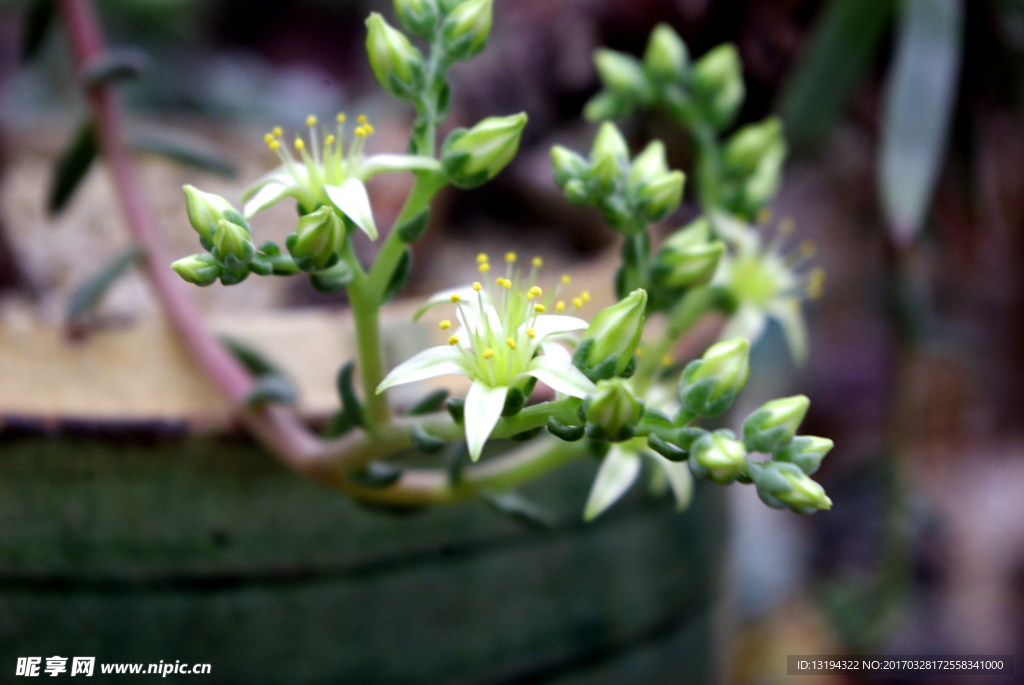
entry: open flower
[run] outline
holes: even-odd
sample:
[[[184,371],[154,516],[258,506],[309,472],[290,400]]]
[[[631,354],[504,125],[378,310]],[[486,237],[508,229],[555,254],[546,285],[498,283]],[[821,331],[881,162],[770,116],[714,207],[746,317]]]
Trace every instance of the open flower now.
[[[470,457],[475,461],[503,412],[510,388],[524,386],[531,376],[560,393],[582,399],[595,390],[595,385],[571,364],[564,349],[553,340],[556,336],[587,328],[587,321],[571,316],[547,313],[565,311],[564,302],[556,302],[556,292],[545,293],[535,282],[540,260],[534,258],[532,270],[525,276],[515,267],[516,256],[510,252],[506,257],[505,275],[493,280],[487,277],[487,287],[477,282],[469,288],[442,292],[429,299],[416,315],[442,303],[454,304],[460,326],[450,337],[447,345],[424,350],[390,372],[376,389],[379,394],[391,386],[449,374],[464,375],[473,381],[465,399],[464,420]],[[478,257],[480,273],[488,274],[491,268],[485,254]],[[451,327],[450,320],[439,324],[444,331]]]
[[[295,154],[291,152],[280,127],[265,135],[265,142],[281,161],[281,166],[260,179],[243,194],[244,207],[243,214],[247,218],[287,197],[295,197],[303,214],[311,212],[321,205],[329,205],[348,218],[372,239],[376,239],[377,231],[364,181],[379,173],[389,171],[436,171],[440,169],[439,162],[426,156],[400,154],[364,155],[365,141],[374,131],[365,116],[360,116],[352,138],[346,151],[343,140],[346,115],[342,113],[337,116],[335,131],[329,133],[325,127],[319,130],[317,117],[310,115],[306,121],[309,132],[309,143],[297,135],[292,144]]]
[[[774,239],[765,246],[759,229],[731,217],[716,213],[713,219],[715,230],[735,246],[735,250],[723,256],[711,285],[723,288],[735,302],[736,308],[721,335],[722,340],[743,337],[755,342],[762,333],[769,318],[774,318],[781,326],[794,361],[799,364],[805,360],[807,352],[807,334],[801,306],[803,299],[816,299],[821,296],[825,275],[823,268],[800,269],[815,254],[813,241],[803,241],[795,251],[785,254],[781,250],[785,239],[794,231],[791,220],[783,220]]]

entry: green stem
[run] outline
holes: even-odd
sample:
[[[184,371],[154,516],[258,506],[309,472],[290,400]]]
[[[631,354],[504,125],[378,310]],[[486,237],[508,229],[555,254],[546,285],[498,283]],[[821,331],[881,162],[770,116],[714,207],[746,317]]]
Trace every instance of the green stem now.
[[[372,434],[390,421],[390,408],[385,394],[376,394],[376,388],[384,378],[384,365],[379,323],[379,304],[378,299],[370,287],[370,282],[365,275],[358,272],[348,290],[356,331],[359,370],[364,392],[364,416],[366,430]]]

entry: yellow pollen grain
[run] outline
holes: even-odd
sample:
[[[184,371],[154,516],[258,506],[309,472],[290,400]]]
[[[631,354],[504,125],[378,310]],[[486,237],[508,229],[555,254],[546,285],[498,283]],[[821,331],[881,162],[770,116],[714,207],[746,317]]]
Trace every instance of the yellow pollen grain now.
[[[509,337],[511,338],[507,338],[506,342],[510,349],[515,350],[517,346],[516,342],[513,338]]]
[[[534,306],[534,311],[537,313],[544,313],[546,309],[544,305],[538,304]]]
[[[527,335],[530,339],[534,339],[536,338],[536,334],[535,330],[531,328],[527,328],[525,331]]]
[[[516,262],[517,256],[515,252],[510,251],[506,253],[505,257],[505,261],[510,264]]]
[[[492,356],[493,358],[494,353],[493,349],[489,348],[486,348],[483,353],[483,358],[489,360]]]
[[[364,114],[360,114],[357,118],[357,123],[362,124],[366,124],[368,121],[368,117]]]
[[[665,367],[669,367],[673,365],[674,361],[671,355],[666,354],[662,357],[661,361],[661,365]]]
[[[806,258],[811,258],[815,255],[816,251],[816,243],[812,240],[804,240],[800,245],[799,251],[802,256]]]
[[[543,261],[541,257],[534,257],[532,261],[532,267],[540,269],[543,265]]]
[[[309,115],[306,119],[306,125],[308,128],[312,128],[316,126],[318,122],[317,116],[313,115]]]
[[[299,138],[296,138],[294,142],[294,146],[296,150],[301,151],[303,150],[305,146],[303,140]]]
[[[480,273],[486,273],[490,270],[490,266],[488,262],[484,262],[479,264],[478,269]]]
[[[583,304],[583,301],[579,298],[574,298],[572,301],[574,307],[578,309],[578,308],[582,308]]]
[[[448,343],[451,347],[452,346],[456,345],[459,341],[458,337],[453,335],[448,339]]]
[[[336,138],[332,135],[328,135],[325,139],[325,145],[329,147],[330,146],[332,145],[335,139]]]
[[[264,141],[268,146],[274,139],[274,137],[272,133],[266,133],[264,137]]]
[[[272,129],[272,133],[274,137],[281,137],[283,134],[283,130],[279,127],[275,127]]]
[[[566,285],[570,284],[571,280],[570,276],[566,274],[567,275],[562,275],[561,280],[562,285]]]
[[[756,218],[756,223],[763,225],[770,223],[772,219],[772,214],[771,210],[767,208],[763,208],[757,213]]]
[[[447,330],[451,327],[451,323],[450,320],[442,320],[439,325],[440,330]]]
[[[482,285],[478,282],[474,282],[472,285],[473,290],[478,292],[482,290]]]
[[[780,220],[778,228],[779,233],[784,236],[792,235],[796,228],[795,220],[790,215]]]
[[[591,297],[588,291],[584,291],[580,294],[580,298],[581,298],[583,302],[589,302],[591,298]]]
[[[566,306],[564,301],[558,301],[556,304],[556,311],[560,312],[564,312]]]
[[[456,303],[460,302],[462,298],[457,294],[453,294],[452,296],[451,294],[451,301],[452,303]]]
[[[479,263],[484,263],[488,261],[488,255],[482,252],[477,255],[476,260]]]
[[[268,146],[270,150],[275,151],[279,149],[280,147],[280,142],[276,140],[272,140],[268,145]]]

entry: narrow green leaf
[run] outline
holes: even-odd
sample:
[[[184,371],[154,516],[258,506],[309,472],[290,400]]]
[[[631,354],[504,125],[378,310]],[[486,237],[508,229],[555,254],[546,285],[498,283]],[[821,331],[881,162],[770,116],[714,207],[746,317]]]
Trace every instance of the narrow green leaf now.
[[[880,175],[882,202],[892,237],[900,244],[909,243],[921,228],[937,182],[956,99],[963,39],[962,21],[964,9],[962,0],[902,0],[895,58],[886,89],[880,162]]]
[[[21,58],[23,63],[32,59],[39,51],[46,37],[49,27],[53,24],[56,13],[56,0],[31,0],[26,9],[24,23],[24,30],[21,47]]]
[[[163,131],[149,130],[131,135],[130,144],[136,151],[160,155],[173,161],[228,178],[234,177],[237,172],[235,166],[212,149],[209,142]]]
[[[892,20],[895,0],[834,0],[823,11],[790,78],[784,87],[780,108],[788,138],[795,148],[807,147],[821,140],[849,102],[876,55],[879,42]]]
[[[81,322],[93,312],[110,287],[114,283],[140,261],[144,254],[142,247],[134,246],[118,255],[74,291],[69,299],[67,311],[67,318],[70,323],[76,323]]]
[[[413,444],[418,450],[424,454],[434,454],[438,452],[446,446],[446,442],[426,432],[420,425],[415,425],[411,432],[411,436]]]
[[[386,286],[382,295],[382,301],[386,302],[393,298],[404,286],[408,279],[410,273],[412,261],[412,254],[410,249],[406,246]]]
[[[219,340],[252,375],[257,376],[272,374],[284,375],[281,369],[255,349],[235,339],[225,336],[220,336]]]
[[[268,373],[257,377],[251,390],[244,403],[247,408],[269,403],[292,405],[296,400],[296,393],[293,385],[287,377],[279,373]]]
[[[449,391],[446,389],[439,389],[430,393],[413,405],[406,413],[410,416],[417,416],[432,413],[440,410],[448,397]]]
[[[109,48],[85,67],[82,71],[81,76],[82,82],[88,87],[107,84],[111,84],[134,79],[140,76],[148,66],[149,60],[148,54],[142,48],[132,47]]]
[[[367,465],[365,469],[349,476],[350,480],[359,485],[370,488],[385,488],[395,483],[401,478],[402,472],[400,468],[386,462],[374,461]]]
[[[80,127],[74,139],[58,160],[55,172],[51,184],[48,203],[48,209],[51,215],[56,214],[62,211],[87,173],[98,153],[98,143],[94,125],[91,120],[86,120]]]
[[[353,425],[364,426],[364,422],[362,405],[354,389],[353,380],[355,365],[355,361],[349,361],[340,370],[337,377],[337,386],[342,404],[342,411],[346,414]]]
[[[558,519],[550,510],[531,501],[514,491],[497,492],[486,491],[481,494],[481,499],[499,513],[509,516],[530,526],[542,529],[551,529],[557,525]]]

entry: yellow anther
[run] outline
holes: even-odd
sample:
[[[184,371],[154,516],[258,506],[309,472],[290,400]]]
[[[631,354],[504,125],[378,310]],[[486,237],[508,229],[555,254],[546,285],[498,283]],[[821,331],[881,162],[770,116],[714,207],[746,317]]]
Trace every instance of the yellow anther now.
[[[504,279],[503,280],[502,286],[507,290],[511,288],[512,284],[512,283],[508,278]]]
[[[526,296],[527,301],[531,301],[535,299],[535,295],[531,292],[528,292]]]
[[[530,288],[529,292],[537,297],[538,297],[542,296],[543,292],[541,288],[537,286],[534,286]]]
[[[570,284],[571,280],[570,276],[566,274],[561,276],[561,284],[566,285]]]
[[[478,269],[480,273],[486,273],[490,270],[490,266],[488,262],[484,262],[479,264]]]
[[[483,355],[482,355],[485,360],[490,358],[493,357],[494,353],[493,349],[489,348],[487,348],[483,351]]]
[[[478,292],[482,290],[482,285],[478,282],[474,282],[472,285],[473,290]]]
[[[343,112],[337,114],[336,119],[339,124],[342,124],[346,122],[347,118],[346,114]]]
[[[269,145],[274,139],[274,137],[272,133],[268,133],[264,135],[264,140],[267,145]]]
[[[366,136],[367,134],[365,128],[362,126],[360,126],[355,129],[354,134],[358,137],[362,138]]]
[[[368,136],[374,134],[375,130],[371,124],[367,123],[363,125],[363,127],[365,131]]]
[[[357,117],[357,123],[362,124],[366,124],[368,121],[368,117],[364,114],[362,114]]]
[[[272,129],[272,133],[274,137],[281,137],[283,134],[283,130],[279,127],[275,127]]]
[[[318,122],[317,116],[313,115],[309,115],[306,119],[306,125],[308,128],[312,128],[316,126]]]
[[[807,294],[810,299],[819,299],[822,295],[826,277],[824,269],[820,267],[816,267],[809,272],[808,279]]]
[[[671,355],[665,354],[661,360],[661,365],[665,367],[669,367],[673,365],[674,361]]]
[[[276,140],[272,140],[268,145],[269,149],[273,151],[279,150],[280,146],[280,142]]]
[[[795,220],[790,215],[780,220],[778,227],[779,233],[784,236],[788,236],[794,232],[796,227]]]
[[[506,253],[505,257],[505,261],[510,264],[516,262],[517,256],[515,252],[510,251]]]
[[[537,313],[544,313],[546,309],[544,305],[538,304],[534,306],[534,311]]]
[[[768,208],[763,208],[756,214],[756,223],[761,225],[765,225],[771,222],[772,218],[772,211]]]
[[[504,278],[502,277],[498,277],[495,281],[496,285],[498,285],[504,287]]]
[[[558,301],[555,307],[557,312],[564,312],[566,306],[564,301]]]
[[[574,298],[572,301],[574,307],[578,309],[583,307],[583,301],[579,298]]]
[[[591,298],[591,297],[588,291],[584,291],[580,294],[580,298],[581,298],[583,302],[589,302]]]
[[[300,151],[304,150],[305,144],[304,146],[304,141],[300,138],[296,138],[294,142],[294,146],[296,150]]]
[[[459,341],[458,337],[453,335],[448,339],[448,343],[451,347],[452,346],[456,345]]]
[[[447,330],[451,327],[451,323],[450,320],[442,320],[439,325],[440,330]]]
[[[488,261],[488,255],[482,252],[477,255],[476,260],[479,263],[484,263]]]
[[[335,139],[334,135],[330,134],[326,136],[325,141],[325,145],[329,147],[330,146],[332,145]]]
[[[457,294],[453,294],[452,296],[451,294],[451,301],[452,303],[456,303],[460,302],[462,298]]]
[[[533,267],[538,269],[542,267],[543,265],[543,261],[541,257],[534,257],[532,261],[532,265]]]
[[[799,249],[801,255],[805,258],[812,258],[816,252],[816,243],[812,240],[809,239],[802,242]]]
[[[525,331],[527,335],[530,339],[532,339],[536,338],[536,334],[535,330],[531,328],[527,328]]]
[[[509,337],[510,338],[507,338],[506,342],[510,349],[515,350],[517,346],[516,342],[513,338]]]

